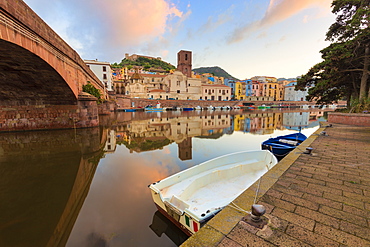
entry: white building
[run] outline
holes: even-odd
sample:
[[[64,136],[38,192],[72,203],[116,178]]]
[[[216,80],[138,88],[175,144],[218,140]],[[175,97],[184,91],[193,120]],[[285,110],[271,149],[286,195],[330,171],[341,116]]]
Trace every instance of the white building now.
[[[112,74],[110,63],[106,62],[101,62],[97,60],[84,60],[85,63],[92,71],[105,86],[105,88],[109,91],[113,91],[114,89]]]
[[[300,90],[296,91],[295,89],[295,85],[298,83],[296,82],[291,82],[285,86],[284,95],[284,100],[287,101],[306,101],[306,97],[308,94],[308,88],[307,88],[303,91]]]

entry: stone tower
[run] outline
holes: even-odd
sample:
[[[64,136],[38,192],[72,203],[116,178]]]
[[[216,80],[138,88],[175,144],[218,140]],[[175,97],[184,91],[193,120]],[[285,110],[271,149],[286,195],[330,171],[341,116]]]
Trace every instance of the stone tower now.
[[[193,159],[192,158],[192,139],[193,138],[189,137],[182,142],[178,144],[178,153],[179,157],[182,161],[187,160]]]
[[[188,77],[191,77],[192,67],[192,52],[190,51],[186,51],[182,50],[178,52],[177,66],[177,70],[181,71],[182,73]]]

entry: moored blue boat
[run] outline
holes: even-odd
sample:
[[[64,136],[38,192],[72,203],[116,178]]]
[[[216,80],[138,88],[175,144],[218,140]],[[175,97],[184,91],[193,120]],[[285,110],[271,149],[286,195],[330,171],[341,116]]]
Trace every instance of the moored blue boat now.
[[[192,111],[195,109],[191,107],[185,107],[184,106],[183,111]]]
[[[124,109],[125,112],[135,112],[136,110],[137,109],[129,108],[128,109]]]
[[[278,159],[281,159],[291,152],[293,150],[305,140],[308,138],[303,134],[301,133],[293,133],[295,134],[290,134],[273,138],[271,138],[263,142],[262,143],[262,150],[268,150],[272,152]]]

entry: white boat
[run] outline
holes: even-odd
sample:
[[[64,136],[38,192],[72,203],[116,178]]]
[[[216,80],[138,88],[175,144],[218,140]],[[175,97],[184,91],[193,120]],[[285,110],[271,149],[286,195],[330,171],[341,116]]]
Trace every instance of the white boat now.
[[[276,157],[267,150],[261,150],[257,151],[247,151],[229,154],[212,159],[168,177],[162,180],[149,185],[154,202],[160,212],[166,216],[186,233],[190,236],[199,230],[205,223],[242,193],[255,182],[265,173],[277,163]]]

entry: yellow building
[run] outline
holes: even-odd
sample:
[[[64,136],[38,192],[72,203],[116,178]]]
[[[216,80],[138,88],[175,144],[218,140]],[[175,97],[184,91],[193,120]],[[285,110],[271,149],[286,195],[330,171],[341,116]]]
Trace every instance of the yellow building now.
[[[244,100],[246,96],[245,90],[246,86],[246,83],[245,82],[237,81],[236,83],[235,81],[235,86],[234,99],[239,100]]]
[[[266,97],[272,97],[274,101],[278,101],[283,100],[284,90],[284,88],[282,84],[275,82],[268,82],[262,84],[262,95]]]

